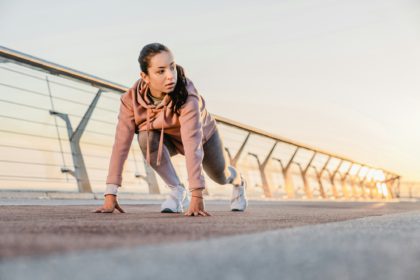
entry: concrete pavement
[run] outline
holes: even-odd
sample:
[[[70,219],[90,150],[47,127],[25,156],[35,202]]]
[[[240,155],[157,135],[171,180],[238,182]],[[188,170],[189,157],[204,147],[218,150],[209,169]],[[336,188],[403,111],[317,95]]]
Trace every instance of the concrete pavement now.
[[[128,214],[100,214],[90,213],[98,204],[73,204],[67,201],[67,205],[0,205],[0,279],[75,279],[91,279],[95,278],[108,279],[253,279],[257,278],[306,279],[368,279],[364,277],[378,276],[382,279],[397,279],[391,277],[404,276],[398,279],[419,279],[417,264],[420,259],[420,244],[416,237],[420,235],[420,203],[325,202],[251,201],[249,209],[244,213],[230,212],[226,201],[210,201],[206,204],[213,217],[186,217],[176,214],[159,214],[159,201],[152,203],[122,203]]]

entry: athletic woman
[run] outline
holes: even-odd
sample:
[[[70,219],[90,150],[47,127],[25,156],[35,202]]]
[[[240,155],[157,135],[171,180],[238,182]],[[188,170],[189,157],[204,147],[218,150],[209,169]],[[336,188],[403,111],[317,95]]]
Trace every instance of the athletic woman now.
[[[123,166],[129,152],[134,134],[138,134],[137,138],[141,151],[147,162],[159,175],[171,190],[161,207],[161,212],[179,213],[186,212],[185,216],[212,216],[205,209],[203,194],[203,190],[207,187],[203,171],[214,181],[219,184],[233,184],[233,190],[229,208],[233,211],[244,211],[248,204],[245,191],[246,187],[246,181],[237,169],[229,165],[215,119],[207,111],[203,97],[198,93],[193,83],[186,75],[182,67],[176,64],[172,52],[165,46],[159,43],[154,43],[144,46],[140,53],[138,60],[140,65],[140,77],[128,91],[122,94],[114,143],[110,160],[103,206],[95,210],[96,213],[111,213],[116,209],[122,213],[126,213],[117,202],[117,192],[122,183],[122,176]],[[171,161],[171,157],[179,153],[185,156],[191,200],[184,185],[180,180]]]

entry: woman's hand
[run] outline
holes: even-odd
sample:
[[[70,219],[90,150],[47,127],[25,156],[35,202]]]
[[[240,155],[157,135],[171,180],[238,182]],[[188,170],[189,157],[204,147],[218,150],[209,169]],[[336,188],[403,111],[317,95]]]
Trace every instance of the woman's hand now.
[[[211,216],[208,212],[204,210],[204,201],[203,197],[202,190],[194,190],[192,193],[190,204],[188,210],[184,215],[187,216]]]
[[[113,213],[115,209],[116,209],[122,213],[126,213],[120,206],[117,200],[117,199],[116,195],[110,194],[106,195],[105,196],[104,202],[103,206],[93,211],[93,213]]]

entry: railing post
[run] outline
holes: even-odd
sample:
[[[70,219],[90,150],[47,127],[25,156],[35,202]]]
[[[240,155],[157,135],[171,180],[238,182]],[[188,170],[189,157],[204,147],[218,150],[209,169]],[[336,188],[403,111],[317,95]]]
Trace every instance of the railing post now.
[[[311,165],[317,154],[315,151],[312,156],[307,165],[306,165],[304,169],[300,163],[296,163],[299,167],[301,174],[302,179],[304,184],[304,190],[306,195],[308,199],[312,199],[313,198],[313,194],[311,188],[310,188],[308,180],[306,176],[309,169]]]
[[[342,190],[345,197],[346,198],[350,198],[352,197],[349,192],[347,185],[347,178],[351,169],[353,165],[354,164],[350,162],[349,168],[343,176],[341,176],[341,180]]]
[[[350,178],[352,192],[353,194],[353,198],[359,198],[359,192],[357,191],[355,181],[360,179],[358,178],[360,177],[358,177],[361,170],[362,165],[361,167],[359,164],[359,168],[356,174],[350,176],[351,180]]]
[[[235,156],[233,158],[228,148],[226,146],[225,149],[226,151],[229,159],[230,161],[230,165],[235,166],[233,167],[237,168],[237,163],[238,163],[241,156],[248,141],[251,135],[251,131],[250,133],[249,131],[246,137],[238,150]]]
[[[51,110],[49,111],[51,115],[57,116],[61,118],[65,121],[72,154],[73,163],[75,170],[73,171],[66,168],[62,168],[61,170],[64,174],[66,172],[73,175],[76,179],[78,187],[79,192],[92,192],[91,186],[81,150],[80,145],[80,140],[83,133],[86,127],[96,105],[97,104],[103,90],[98,90],[94,98],[81,120],[74,132],[69,118],[67,114],[58,112]]]
[[[232,157],[232,156],[229,149],[226,147],[225,146],[225,151],[229,160],[229,164],[234,167],[237,168],[238,168],[238,163],[240,158],[251,135],[251,134],[252,133],[248,132],[246,137],[242,143],[235,156]],[[209,195],[207,188],[204,190],[204,194]]]
[[[375,177],[374,175],[372,176],[371,177],[370,175],[371,179],[368,183],[368,186],[370,190],[370,194],[371,198],[376,199],[383,199],[385,198],[383,193],[382,184],[380,187],[381,190],[379,192],[378,187],[378,181]],[[376,170],[372,169],[371,168],[371,172],[375,175]]]
[[[256,158],[257,164],[259,168],[260,175],[262,183],[262,187],[264,192],[264,195],[269,198],[273,197],[272,192],[272,190],[267,178],[265,171],[266,166],[267,162],[267,158],[262,164],[260,161],[258,155],[251,153],[247,153],[250,155]],[[272,151],[273,150],[276,144],[275,143],[273,147]]]
[[[299,149],[297,146],[293,154],[286,165],[284,166],[281,160],[276,158],[272,158],[275,160],[279,162],[280,164],[284,180],[285,185],[285,189],[288,196],[288,198],[295,198],[296,194],[295,193],[294,187],[293,185],[292,174],[290,174],[289,170],[294,159]]]
[[[146,175],[143,175],[138,172],[137,167],[137,163],[135,157],[135,155],[133,149],[131,149],[135,166],[135,178],[139,178],[143,180],[147,183],[149,190],[149,194],[159,194],[160,192],[159,187],[155,173],[152,168],[149,166],[143,156],[143,163],[145,170]]]
[[[149,188],[149,193],[152,194],[160,194],[160,191],[156,175],[155,171],[152,169],[145,159],[143,159],[144,169],[145,167],[146,176],[142,175],[140,177],[144,179],[147,183]]]
[[[317,178],[319,186],[320,196],[325,199],[326,197],[327,199],[327,194],[326,194],[322,180],[322,175],[326,169],[328,164],[329,164],[331,157],[329,155],[327,160],[319,172],[318,172],[316,167],[314,166],[312,166],[314,169],[317,175]]]
[[[398,180],[398,183],[399,181],[399,176],[387,172],[386,174],[384,183],[385,183],[390,197],[393,198],[398,198],[400,197],[399,190],[399,183],[397,185],[394,190],[395,181]]]
[[[333,195],[337,200],[339,197],[338,192],[335,183],[335,177],[342,165],[343,161],[341,159],[339,164],[332,174],[331,173],[330,179],[332,186]]]
[[[367,199],[368,198],[366,192],[365,185],[364,185],[369,171],[367,171],[365,175],[359,180],[359,187],[361,188],[362,192],[361,196],[362,196],[363,199]]]

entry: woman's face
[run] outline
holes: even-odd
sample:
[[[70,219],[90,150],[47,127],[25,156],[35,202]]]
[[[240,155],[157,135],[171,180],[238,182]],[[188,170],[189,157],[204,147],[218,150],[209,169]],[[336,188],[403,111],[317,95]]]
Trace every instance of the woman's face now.
[[[173,91],[177,82],[177,74],[176,67],[173,56],[170,52],[164,51],[154,55],[150,60],[148,71],[148,75],[141,71],[141,76],[144,81],[148,84],[151,91],[153,95],[158,96],[169,93]]]

